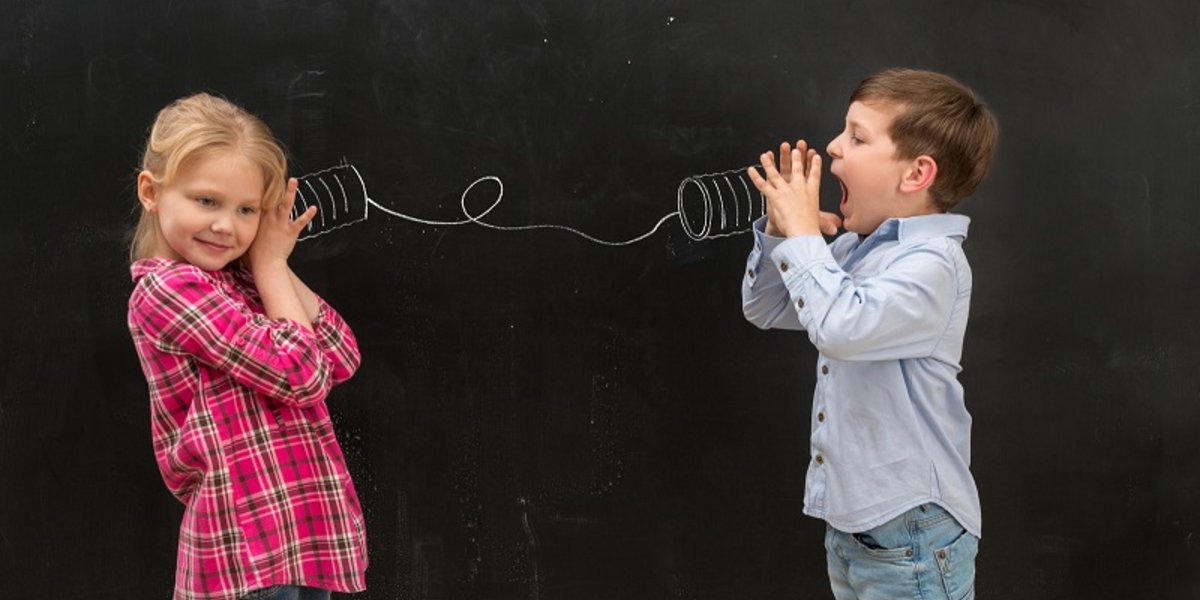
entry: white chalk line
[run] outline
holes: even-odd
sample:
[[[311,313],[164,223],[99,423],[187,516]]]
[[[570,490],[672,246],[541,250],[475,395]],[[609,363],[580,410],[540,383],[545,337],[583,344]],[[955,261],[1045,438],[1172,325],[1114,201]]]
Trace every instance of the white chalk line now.
[[[602,239],[572,227],[555,224],[502,225],[483,220],[504,200],[504,183],[499,177],[490,175],[481,177],[470,184],[460,196],[460,207],[464,218],[455,220],[424,219],[389,208],[368,197],[362,174],[352,164],[345,163],[304,176],[304,184],[313,197],[311,202],[302,189],[297,189],[298,214],[314,203],[319,209],[319,221],[310,222],[307,227],[309,233],[303,239],[318,237],[347,226],[369,220],[369,205],[389,215],[415,223],[439,227],[472,224],[499,231],[557,230],[567,232],[594,243],[607,246],[624,246],[639,242],[653,235],[670,219],[679,218],[686,234],[695,240],[723,238],[742,234],[752,230],[752,226],[743,229],[727,230],[730,225],[742,224],[740,204],[743,199],[747,205],[747,220],[752,221],[754,214],[754,200],[740,170],[695,175],[684,180],[678,191],[679,209],[665,215],[647,232],[629,239],[616,241]],[[340,222],[337,204],[337,195],[323,178],[317,178],[328,195],[324,199],[310,180],[338,169],[352,171],[359,183],[364,203],[361,216]],[[690,183],[696,184],[703,199],[703,229],[699,232],[694,232],[684,218],[682,190]],[[496,183],[498,190],[495,200],[480,212],[474,213],[467,207],[467,198],[478,185],[488,181]],[[334,175],[342,200],[342,218],[350,217],[350,195],[342,184],[341,177]],[[728,215],[722,179],[733,200],[733,215]],[[738,194],[729,177],[734,176],[738,179],[745,194]],[[718,217],[721,233],[712,233],[714,217]],[[323,199],[328,201],[331,212],[327,223]],[[718,214],[714,214],[712,192],[715,192]],[[711,191],[703,180],[711,181],[713,185]],[[316,226],[320,229],[315,233],[311,233]]]
[[[460,207],[465,219],[448,221],[424,219],[405,214],[388,208],[368,197],[366,203],[392,216],[413,222],[433,226],[455,226],[473,224],[498,231],[523,231],[549,229],[569,232],[594,243],[609,246],[625,246],[644,240],[658,231],[665,222],[679,215],[678,211],[672,212],[661,218],[652,229],[641,235],[627,240],[615,241],[601,239],[569,226],[553,224],[538,224],[509,226],[495,224],[482,220],[500,204],[504,197],[504,185],[499,177],[489,175],[477,179],[465,189],[460,198]],[[467,197],[476,186],[485,181],[494,181],[499,187],[497,197],[487,208],[477,214],[472,214],[467,205]]]

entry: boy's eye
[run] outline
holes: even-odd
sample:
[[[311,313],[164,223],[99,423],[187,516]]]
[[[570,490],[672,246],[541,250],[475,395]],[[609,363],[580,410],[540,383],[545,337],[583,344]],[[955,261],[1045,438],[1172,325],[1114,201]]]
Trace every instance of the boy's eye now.
[[[850,138],[851,142],[855,145],[859,145],[863,143],[862,139],[855,135],[851,135]]]

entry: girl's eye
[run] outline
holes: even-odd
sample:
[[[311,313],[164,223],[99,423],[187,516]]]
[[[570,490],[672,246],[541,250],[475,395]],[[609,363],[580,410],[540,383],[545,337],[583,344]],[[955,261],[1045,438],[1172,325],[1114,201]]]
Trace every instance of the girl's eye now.
[[[257,209],[255,207],[243,206],[245,207],[240,207],[239,212],[243,215],[249,216],[257,213]]]
[[[196,201],[202,206],[208,207],[215,206],[216,202],[213,198],[204,196],[196,197]]]

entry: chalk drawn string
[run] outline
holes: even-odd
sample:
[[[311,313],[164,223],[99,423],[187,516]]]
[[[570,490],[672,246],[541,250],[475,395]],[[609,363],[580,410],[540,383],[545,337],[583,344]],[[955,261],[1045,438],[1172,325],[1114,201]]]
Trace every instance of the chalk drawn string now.
[[[368,198],[366,203],[390,215],[417,223],[435,226],[454,226],[472,223],[490,229],[502,231],[524,231],[546,229],[565,231],[595,243],[610,246],[622,246],[638,242],[654,234],[668,220],[679,213],[674,212],[662,217],[650,231],[632,239],[620,241],[603,240],[571,227],[556,224],[500,225],[482,220],[504,200],[504,188],[502,180],[495,176],[484,176],[471,183],[460,197],[460,207],[465,218],[461,220],[449,221],[428,220],[407,215],[383,206]],[[476,186],[487,181],[494,181],[498,187],[496,199],[486,208],[477,214],[472,214],[467,205],[467,199]]]
[[[601,239],[572,227],[555,224],[501,225],[485,220],[504,200],[504,183],[498,176],[483,176],[470,184],[460,196],[460,208],[464,218],[453,220],[437,220],[420,218],[383,206],[369,197],[361,174],[353,165],[344,164],[300,177],[293,218],[312,205],[318,206],[320,218],[309,222],[300,239],[317,237],[349,225],[367,220],[370,207],[392,216],[415,223],[440,227],[472,224],[499,231],[559,230],[571,233],[594,243],[609,246],[624,246],[639,242],[653,235],[670,219],[678,218],[686,234],[694,240],[712,239],[741,234],[749,230],[755,218],[763,214],[764,202],[762,195],[751,191],[744,169],[691,176],[682,181],[677,191],[677,210],[665,215],[647,232],[631,239],[615,241]],[[497,187],[496,198],[481,211],[472,212],[466,202],[476,187],[486,182],[494,182]]]

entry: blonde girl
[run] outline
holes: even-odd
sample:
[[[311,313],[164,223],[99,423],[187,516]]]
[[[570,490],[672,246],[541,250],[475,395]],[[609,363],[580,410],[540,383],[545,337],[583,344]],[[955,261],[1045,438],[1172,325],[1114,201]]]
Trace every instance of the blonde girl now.
[[[154,452],[167,489],[186,506],[180,528],[174,595],[175,599],[330,598],[330,592],[362,592],[367,559],[361,508],[324,402],[332,386],[348,379],[361,362],[355,337],[343,319],[292,272],[287,261],[301,229],[317,214],[315,206],[291,219],[297,180],[287,179],[285,153],[262,121],[228,101],[204,93],[177,100],[159,112],[149,135],[136,187],[142,213],[130,247],[134,288],[129,301],[129,327],[148,384]]]

